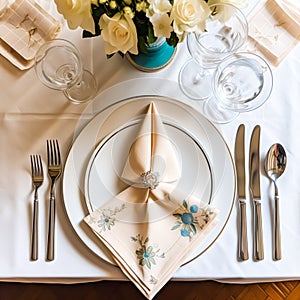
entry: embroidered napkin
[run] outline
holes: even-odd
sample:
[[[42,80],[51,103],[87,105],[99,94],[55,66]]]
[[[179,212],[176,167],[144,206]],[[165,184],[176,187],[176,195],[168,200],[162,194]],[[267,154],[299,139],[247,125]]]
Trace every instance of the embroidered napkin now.
[[[84,219],[111,252],[116,262],[124,273],[140,290],[148,299],[152,298],[164,285],[184,262],[186,258],[195,249],[216,223],[217,211],[204,204],[189,191],[178,191],[175,185],[181,175],[181,169],[180,160],[174,144],[169,139],[154,103],[152,102],[141,124],[140,132],[131,147],[128,156],[122,175],[122,180],[128,183],[128,187],[103,206],[97,209]]]
[[[268,61],[276,67],[288,54],[300,40],[300,6],[297,0],[267,0],[266,2],[262,1],[250,14],[248,18],[250,42],[252,41],[252,45],[250,44],[250,51],[255,51],[265,56]]]
[[[57,36],[61,29],[61,24],[39,5],[33,0],[17,0],[10,5],[2,9],[2,12],[0,22],[0,53],[6,57],[17,66],[21,69],[33,65],[33,59],[38,48],[46,41],[54,39]]]

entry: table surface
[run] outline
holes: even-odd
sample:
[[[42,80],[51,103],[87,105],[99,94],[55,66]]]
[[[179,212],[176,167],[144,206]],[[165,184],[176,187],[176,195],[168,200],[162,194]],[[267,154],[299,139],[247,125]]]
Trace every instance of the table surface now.
[[[56,232],[56,259],[52,262],[46,262],[45,257],[47,202],[49,187],[47,177],[40,191],[40,259],[34,263],[29,260],[30,253],[31,212],[33,195],[30,173],[29,154],[41,153],[45,160],[46,154],[45,141],[50,138],[58,138],[61,143],[62,157],[65,158],[80,125],[80,129],[93,117],[95,113],[118,99],[144,94],[169,96],[185,102],[201,111],[203,103],[190,101],[181,92],[177,83],[178,72],[189,56],[185,43],[179,45],[174,61],[166,68],[156,73],[143,73],[133,68],[128,61],[117,55],[107,61],[104,52],[102,38],[82,39],[80,30],[71,31],[64,25],[60,37],[73,41],[81,52],[85,66],[94,73],[98,82],[99,93],[95,101],[85,105],[73,105],[67,102],[62,93],[46,88],[37,80],[34,70],[20,71],[0,55],[0,96],[0,116],[1,120],[0,133],[1,146],[0,159],[2,174],[0,178],[0,237],[2,244],[0,250],[1,264],[0,281],[47,282],[53,283],[95,281],[103,279],[124,280],[124,276],[119,269],[103,261],[86,247],[75,233],[67,218],[62,199],[58,200]],[[235,204],[226,228],[211,248],[195,260],[179,269],[173,277],[177,280],[196,280],[215,279],[227,282],[240,282],[238,283],[299,279],[300,257],[297,252],[300,247],[300,187],[298,183],[298,167],[300,163],[298,131],[300,124],[300,73],[300,45],[297,45],[279,66],[273,69],[274,85],[271,97],[263,106],[252,112],[242,114],[231,123],[217,126],[232,152],[234,145],[235,134],[240,122],[246,125],[246,141],[249,141],[252,128],[258,123],[262,127],[261,149],[261,158],[265,156],[269,146],[275,142],[279,142],[285,146],[288,157],[288,164],[286,172],[278,182],[281,200],[282,236],[283,259],[275,262],[272,257],[273,203],[271,182],[263,175],[261,179],[265,252],[265,260],[256,263],[252,258],[242,263],[237,260],[237,202]],[[247,203],[249,214],[248,221],[250,254],[252,243],[252,231],[251,204]],[[55,13],[54,7],[47,1],[40,0],[47,10]],[[250,1],[252,8],[256,1]]]
[[[207,300],[263,300],[267,299],[278,300],[284,299],[293,300],[298,300],[300,293],[300,281],[288,281],[272,283],[238,284],[226,284],[207,280],[209,281],[170,281],[165,286],[153,299],[157,300],[172,299],[177,300],[184,299]],[[0,283],[0,294],[2,298],[7,300],[22,299],[33,299],[58,300],[67,297],[76,300],[98,300],[100,295],[105,295],[105,299],[112,300],[128,299],[135,300],[144,300],[143,296],[135,287],[131,282],[121,281],[102,281],[94,283],[66,284],[16,283]]]

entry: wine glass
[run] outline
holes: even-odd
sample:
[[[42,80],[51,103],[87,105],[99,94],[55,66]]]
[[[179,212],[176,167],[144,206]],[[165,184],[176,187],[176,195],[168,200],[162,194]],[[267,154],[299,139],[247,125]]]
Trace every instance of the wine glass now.
[[[212,71],[223,58],[235,52],[243,46],[247,39],[248,33],[248,24],[245,16],[238,8],[230,4],[224,3],[214,4],[209,6],[211,13],[206,22],[206,27],[205,32],[199,34],[191,33],[187,35],[187,47],[192,58],[185,63],[181,69],[179,75],[179,86],[185,95],[194,100],[206,100],[211,94],[211,85]]]
[[[97,89],[96,81],[93,75],[88,71],[83,68],[83,64],[78,49],[70,42],[63,39],[54,39],[43,44],[38,50],[35,56],[35,70],[37,75],[41,82],[50,88],[63,91],[64,94],[71,102],[76,104],[83,103],[91,99],[96,95]]]
[[[239,52],[231,55],[222,60],[217,67],[213,75],[212,86],[213,96],[204,103],[203,108],[204,114],[212,121],[216,123],[227,123],[233,120],[241,113],[253,110],[261,106],[269,97],[271,93],[273,85],[273,79],[272,72],[267,62],[261,57],[253,53],[247,52]]]

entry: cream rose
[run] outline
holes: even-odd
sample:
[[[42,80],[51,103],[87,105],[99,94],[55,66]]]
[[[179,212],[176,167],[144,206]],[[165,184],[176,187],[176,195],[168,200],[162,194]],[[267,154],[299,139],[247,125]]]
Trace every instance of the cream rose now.
[[[210,10],[206,2],[202,0],[175,0],[173,6],[171,13],[171,19],[173,19],[173,25],[174,31],[177,35],[181,42],[184,37],[185,33],[193,32],[197,33],[201,33],[205,30],[205,26],[206,20],[210,14]]]
[[[172,7],[171,3],[167,0],[148,0],[149,6],[149,7],[147,10],[147,16],[151,16],[154,14],[162,14],[167,13],[171,11]]]
[[[91,3],[96,3],[95,0],[54,0],[56,4],[58,12],[63,15],[67,22],[70,29],[75,29],[80,27],[94,34],[95,32],[95,26],[94,21],[92,15],[91,7]]]
[[[138,54],[138,47],[137,34],[135,25],[132,19],[126,14],[117,13],[111,18],[104,14],[101,17],[99,23],[101,31],[101,34],[105,43],[105,50],[108,55],[121,51],[124,55],[127,51],[133,54]]]

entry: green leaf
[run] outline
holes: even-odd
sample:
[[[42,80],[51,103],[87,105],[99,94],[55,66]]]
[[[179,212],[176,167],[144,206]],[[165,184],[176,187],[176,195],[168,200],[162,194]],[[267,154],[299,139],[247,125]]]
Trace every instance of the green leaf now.
[[[171,230],[175,230],[180,227],[180,224],[178,224],[174,226],[171,228]]]
[[[176,47],[179,41],[179,40],[175,32],[173,32],[175,31],[171,32],[171,34],[170,38],[167,39],[167,43],[171,46]]]
[[[191,231],[192,231],[194,235],[197,233],[197,230],[194,224],[190,224]]]
[[[138,44],[139,52],[146,53],[147,53],[147,48],[145,36],[139,36],[138,39]]]
[[[154,43],[157,39],[157,37],[155,37],[154,32],[153,26],[149,21],[148,28],[148,42],[149,44]]]
[[[187,210],[188,206],[188,202],[187,204],[186,200],[183,200],[183,205]]]
[[[173,216],[177,218],[181,218],[182,214],[178,213],[174,213]]]

